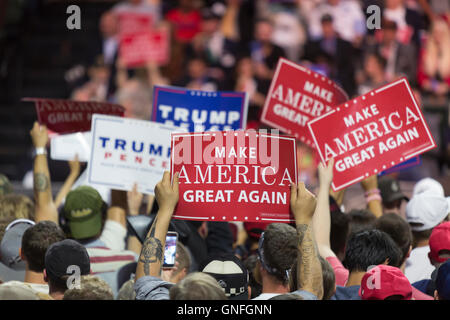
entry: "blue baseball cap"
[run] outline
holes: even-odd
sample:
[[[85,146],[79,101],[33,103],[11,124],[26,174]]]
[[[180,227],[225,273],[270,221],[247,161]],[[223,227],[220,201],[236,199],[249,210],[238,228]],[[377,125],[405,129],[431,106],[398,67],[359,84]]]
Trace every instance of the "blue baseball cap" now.
[[[449,259],[439,267],[438,272],[438,274],[436,280],[436,288],[438,292],[439,298],[441,300],[450,300],[450,259]]]

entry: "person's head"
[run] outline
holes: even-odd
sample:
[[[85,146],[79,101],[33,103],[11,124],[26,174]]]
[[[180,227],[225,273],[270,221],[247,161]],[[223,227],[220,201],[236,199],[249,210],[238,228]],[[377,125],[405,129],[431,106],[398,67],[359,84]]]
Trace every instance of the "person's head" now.
[[[248,283],[249,279],[247,270],[240,260],[232,253],[224,253],[210,257],[203,265],[202,272],[213,276],[221,287],[229,300],[248,300],[249,296],[248,287]]]
[[[26,270],[26,263],[22,257],[20,248],[22,243],[22,239],[25,232],[31,227],[35,224],[33,221],[25,219],[17,219],[5,226],[5,234],[1,240],[0,247],[0,260],[3,264],[9,268],[17,271],[20,270]]]
[[[188,61],[187,69],[189,76],[193,79],[200,79],[206,76],[207,72],[207,66],[206,62],[203,58],[199,57],[195,57]]]
[[[218,283],[212,276],[205,273],[199,272],[195,272],[190,274],[170,289],[169,294],[170,300],[227,300],[226,296],[222,288]]]
[[[331,220],[330,237],[330,242],[331,248],[336,255],[340,260],[343,260],[345,253],[345,249],[346,245],[350,232],[350,216],[342,212],[336,202],[332,196],[330,196],[330,216]]]
[[[277,223],[272,223],[266,228],[259,241],[258,254],[259,260],[256,268],[259,272],[256,273],[256,279],[264,285],[264,281],[280,285],[288,286],[289,278],[289,271],[297,257],[298,245],[298,237],[295,228],[287,224]]]
[[[387,213],[380,217],[375,221],[375,228],[384,232],[388,234],[394,241],[400,249],[402,253],[402,257],[397,267],[400,267],[406,260],[412,248],[412,236],[411,229],[409,225],[403,218],[398,215],[394,213]]]
[[[69,285],[71,286],[76,279],[70,275],[75,275],[80,276],[90,274],[90,261],[89,256],[85,247],[76,241],[71,239],[65,239],[65,240],[51,244],[47,250],[45,257],[44,279],[49,285],[49,290],[50,294],[57,293],[61,294],[67,290]]]
[[[220,27],[220,17],[214,13],[214,11],[208,8],[205,8],[202,12],[202,17],[201,28],[202,32],[208,35],[211,35],[218,31]]]
[[[78,288],[76,287],[66,290],[64,294],[63,300],[114,300],[114,295],[112,290],[110,286],[103,280],[96,276],[90,275],[83,275],[80,279],[80,284]]]
[[[387,45],[392,43],[396,41],[397,35],[397,23],[393,21],[385,19],[382,22],[382,42]]]
[[[81,186],[71,191],[67,195],[64,206],[64,216],[67,222],[70,232],[71,237],[78,240],[90,239],[100,236],[106,211],[106,205],[97,190],[89,186]]]
[[[263,43],[272,43],[273,23],[268,19],[258,19],[260,20],[256,21],[255,28],[255,39]]]
[[[11,183],[7,177],[3,174],[0,173],[0,197],[10,194],[13,192],[13,188]]]
[[[325,14],[325,15],[321,17],[321,22],[322,34],[325,39],[334,37],[335,35],[335,31],[333,23],[333,17],[329,14]]]
[[[261,237],[261,235],[265,230],[270,223],[256,222],[244,222],[243,225],[245,230],[247,234],[247,244],[249,247],[252,251],[252,247],[257,245]]]
[[[248,272],[249,276],[249,280],[248,284],[250,292],[250,299],[252,299],[258,296],[262,293],[262,288],[261,284],[256,281],[254,273],[254,270],[257,264],[258,257],[254,254],[247,256],[247,259],[244,260],[244,264]]]
[[[373,77],[382,74],[384,74],[387,63],[387,60],[377,53],[371,53],[366,56],[364,65],[364,69],[366,73],[369,77]]]
[[[102,36],[106,38],[111,37],[116,35],[118,30],[118,24],[117,17],[113,12],[109,11],[107,11],[101,15],[100,20],[99,26]]]
[[[152,107],[152,95],[151,90],[147,84],[143,81],[136,78],[133,78],[125,82],[123,86],[119,88],[116,94],[117,102],[125,108],[125,117],[146,120],[150,118]]]
[[[135,283],[134,279],[129,279],[131,280],[126,281],[121,287],[117,295],[117,300],[135,300],[136,298],[136,293],[134,289],[134,285]]]
[[[345,256],[343,263],[344,267],[348,269],[350,273],[355,272],[366,272],[370,266],[383,264],[387,264],[393,266],[398,266],[402,256],[402,253],[396,244],[389,235],[382,231],[374,229],[359,232],[351,235],[347,244]]]
[[[409,199],[405,196],[401,190],[399,182],[395,179],[387,176],[384,176],[378,180],[378,184],[380,191],[384,212],[395,212],[399,213],[403,200],[409,201]]]
[[[429,239],[430,252],[428,254],[431,263],[437,267],[441,264],[447,261],[450,257],[450,222],[445,222],[435,227],[432,232]]]
[[[360,232],[360,231],[372,229],[374,224],[376,220],[376,216],[370,211],[366,209],[352,209],[348,214],[350,221],[350,234],[352,234]]]
[[[385,265],[379,265],[372,268],[364,274],[361,282],[361,286],[359,290],[359,294],[362,300],[411,300],[412,296],[412,287],[409,281],[400,269],[396,267]]]
[[[441,42],[443,40],[447,40],[450,36],[450,28],[447,22],[443,19],[440,18],[433,21],[430,32],[431,39],[437,43]]]
[[[439,267],[436,280],[436,290],[434,294],[435,295],[435,299],[440,300],[450,300],[450,260],[446,260],[448,261],[444,263]]]
[[[412,230],[414,241],[414,246],[416,246],[419,242],[428,240],[433,228],[448,218],[448,204],[446,198],[440,195],[438,195],[430,191],[424,191],[414,195],[408,203],[406,207],[406,219],[410,225]]]
[[[322,300],[328,300],[335,294],[336,288],[336,280],[334,270],[330,263],[325,259],[319,255],[320,264],[321,262],[323,285],[323,295]],[[289,283],[290,291],[292,292],[298,290],[297,267],[297,261],[295,261],[292,266],[290,273]]]
[[[35,217],[34,202],[28,197],[23,195],[15,194],[8,194],[0,198],[0,219],[5,220],[9,220],[11,222],[16,219],[28,219],[34,221]]]
[[[42,273],[45,267],[45,255],[48,247],[54,243],[61,241],[65,239],[65,235],[61,228],[55,223],[51,221],[41,221],[26,230],[22,237],[21,250],[21,257],[26,262],[28,270],[39,273]]]
[[[176,262],[178,262],[178,266],[176,270],[172,273],[170,280],[173,283],[177,283],[186,277],[190,269],[191,263],[191,259],[189,253],[186,248],[182,243],[178,241],[177,243],[176,254]]]

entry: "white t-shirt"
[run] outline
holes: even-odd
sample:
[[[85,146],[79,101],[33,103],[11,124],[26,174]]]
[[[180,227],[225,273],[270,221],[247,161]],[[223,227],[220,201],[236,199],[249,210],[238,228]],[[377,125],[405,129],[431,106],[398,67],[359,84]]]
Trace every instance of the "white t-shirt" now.
[[[428,257],[430,250],[429,246],[422,247],[418,247],[412,250],[410,255],[406,262],[405,273],[406,276],[411,283],[426,279],[430,279],[431,275],[435,268],[431,263]]]
[[[252,299],[253,300],[267,300],[271,299],[271,298],[282,294],[278,293],[263,293],[258,296]]]

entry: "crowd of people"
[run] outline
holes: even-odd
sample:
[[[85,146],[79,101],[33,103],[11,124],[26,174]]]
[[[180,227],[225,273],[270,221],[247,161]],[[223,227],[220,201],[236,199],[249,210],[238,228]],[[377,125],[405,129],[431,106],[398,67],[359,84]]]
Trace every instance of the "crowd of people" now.
[[[319,164],[312,174],[318,182],[310,192],[303,182],[290,187],[290,208],[296,223],[212,222],[171,219],[179,198],[177,173],[172,182],[167,171],[155,188],[155,196],[144,196],[135,188],[130,192],[110,190],[106,198],[91,186],[72,187],[80,172],[79,161],[71,161],[69,177],[54,198],[46,150],[50,138],[46,127],[36,122],[30,132],[35,152],[33,167],[34,199],[15,193],[7,176],[0,175],[0,299],[53,300],[251,300],[450,300],[450,199],[439,182],[428,177],[415,183],[412,198],[405,197],[398,181],[391,176],[370,176],[360,183],[367,204],[364,209],[344,207],[345,189],[336,193],[330,189],[333,176],[333,159],[327,165]],[[275,1],[263,0],[191,1],[123,0],[99,17],[100,41],[92,54],[92,64],[84,66],[89,72],[79,72],[79,65],[66,72],[66,79],[72,90],[71,100],[113,101],[125,107],[125,117],[149,120],[152,110],[152,85],[172,85],[201,90],[246,91],[249,97],[248,128],[261,128],[260,115],[279,58],[284,57],[322,73],[340,85],[352,98],[401,77],[406,76],[419,98],[426,95],[448,100],[450,93],[450,0],[388,0],[381,1],[327,0]],[[147,14],[156,28],[163,26],[170,29],[170,59],[164,66],[151,62],[138,68],[127,68],[119,53],[119,15],[125,12]],[[178,237],[174,267],[162,266],[167,232],[176,230]],[[366,8],[374,3],[381,9],[380,28],[367,29]],[[406,202],[406,213],[401,212]]]

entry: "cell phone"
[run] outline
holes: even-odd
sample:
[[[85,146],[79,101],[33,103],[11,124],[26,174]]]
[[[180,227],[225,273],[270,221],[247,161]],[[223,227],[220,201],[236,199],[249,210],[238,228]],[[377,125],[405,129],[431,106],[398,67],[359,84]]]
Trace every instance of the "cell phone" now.
[[[178,233],[176,232],[169,231],[166,236],[166,241],[165,245],[164,258],[163,268],[173,268],[175,264],[176,252]]]

